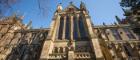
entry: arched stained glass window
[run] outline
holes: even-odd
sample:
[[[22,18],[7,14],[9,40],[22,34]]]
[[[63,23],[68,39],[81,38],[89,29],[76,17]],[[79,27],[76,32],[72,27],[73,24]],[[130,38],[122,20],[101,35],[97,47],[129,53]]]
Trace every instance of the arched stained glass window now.
[[[73,39],[78,39],[78,26],[77,22],[79,22],[75,19],[77,18],[75,16],[73,19],[73,25],[74,23],[73,28]]]
[[[70,38],[70,19],[67,15],[66,21],[66,25],[65,34],[65,38],[69,40]]]
[[[111,29],[112,32],[114,37],[115,37],[116,40],[122,40],[122,39],[117,29]]]
[[[130,30],[131,29],[125,28],[124,29],[124,30],[129,39],[137,39],[135,37]]]
[[[82,21],[82,16],[79,17],[79,22],[78,20],[79,24],[78,22],[79,26],[80,36],[82,39],[85,38],[86,38],[86,33],[83,20]]]
[[[59,28],[58,39],[62,39],[63,31],[64,22],[64,18],[62,16],[60,19],[60,24]]]

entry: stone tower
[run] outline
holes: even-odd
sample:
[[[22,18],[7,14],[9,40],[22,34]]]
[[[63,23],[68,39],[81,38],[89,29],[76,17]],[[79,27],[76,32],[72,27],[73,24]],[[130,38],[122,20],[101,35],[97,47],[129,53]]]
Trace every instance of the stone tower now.
[[[42,60],[50,59],[55,59],[68,60],[89,59],[89,60],[92,59],[92,60],[97,59],[102,60],[104,59],[100,48],[99,41],[95,33],[94,33],[90,17],[84,3],[82,2],[81,1],[80,8],[76,7],[71,1],[68,7],[67,7],[63,10],[61,5],[60,3],[57,7],[56,13],[55,11],[54,15],[50,28],[50,32],[49,30],[47,38],[44,43],[44,44],[40,58]]]
[[[58,5],[51,23],[50,28],[31,29],[30,27],[32,22],[30,22],[26,25],[22,23],[22,18],[19,16],[14,15],[16,16],[7,17],[0,19],[0,60],[140,60],[140,35],[133,31],[132,29],[134,29],[133,25],[131,25],[129,20],[127,20],[127,16],[125,20],[120,18],[117,16],[115,16],[118,23],[114,22],[116,23],[109,25],[103,23],[103,25],[99,25],[97,26],[92,24],[89,14],[88,10],[86,9],[85,5],[82,1],[79,8],[77,7],[71,2],[64,10],[60,3]],[[136,12],[137,15],[140,12]],[[140,31],[139,29],[136,30]]]

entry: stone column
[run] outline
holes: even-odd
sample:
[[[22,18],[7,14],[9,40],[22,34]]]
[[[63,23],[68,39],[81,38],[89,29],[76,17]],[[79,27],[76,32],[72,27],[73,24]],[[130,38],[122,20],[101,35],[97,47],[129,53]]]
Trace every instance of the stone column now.
[[[64,17],[63,16],[59,16],[59,20],[58,18],[56,26],[57,24],[56,28],[55,26],[56,32],[55,39],[58,39],[59,31],[60,27],[59,29],[60,25],[60,19]]]
[[[103,53],[102,55],[101,47],[99,41],[99,40],[93,31],[93,29],[90,18],[89,16],[85,14],[84,16],[86,20],[85,21],[86,26],[88,30],[90,38],[91,38],[91,46],[93,50],[94,53],[95,51],[96,59],[99,60],[104,60]]]
[[[53,31],[54,31],[54,29],[56,22],[55,20],[57,19],[54,17],[50,25],[50,30],[48,34],[47,39],[51,39]]]
[[[50,57],[48,57],[50,52],[51,53],[52,53],[53,45],[54,47],[53,41],[55,40],[57,28],[58,28],[58,24],[60,20],[60,16],[58,15],[57,14],[57,18],[53,20],[51,26],[50,25],[50,30],[47,37],[46,41],[44,43],[41,54],[40,59],[48,59]]]
[[[65,39],[65,35],[66,25],[66,16],[64,16],[64,21],[63,32],[62,39],[64,40]]]
[[[70,35],[71,33],[70,38],[72,41],[73,39],[73,16],[70,16],[70,26],[71,24],[70,30]]]
[[[69,51],[68,54],[68,60],[74,60],[74,51]]]
[[[55,33],[59,30],[57,30],[59,27],[60,20],[60,16],[59,14],[56,20],[55,19],[56,23],[55,23],[53,28],[54,28],[52,32],[52,37],[51,37],[54,42],[55,39],[57,34]]]
[[[45,59],[47,60],[49,57],[48,58],[49,54],[50,52],[51,54],[51,50],[49,49],[53,49],[53,41],[49,40],[50,41],[45,41],[44,45],[43,46],[42,52],[41,53],[40,60],[44,60],[42,59],[46,60]]]
[[[66,53],[66,50],[64,46],[63,49],[63,53]]]
[[[60,47],[56,47],[58,48],[57,52],[60,53]]]
[[[80,38],[80,34],[79,27],[79,14],[77,14],[76,19],[77,22],[76,22],[78,29],[77,27],[78,33],[78,38]]]

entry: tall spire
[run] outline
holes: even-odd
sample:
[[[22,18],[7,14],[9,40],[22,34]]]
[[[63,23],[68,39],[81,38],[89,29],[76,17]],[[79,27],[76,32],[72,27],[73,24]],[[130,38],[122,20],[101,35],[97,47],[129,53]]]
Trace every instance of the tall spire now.
[[[106,25],[104,21],[103,23],[104,27]]]
[[[30,21],[27,25],[26,28],[29,29],[31,28],[32,23],[31,19]]]
[[[80,8],[81,9],[85,9],[86,10],[85,4],[81,1]]]
[[[70,6],[74,6],[73,2],[72,1],[70,2],[69,3]]]
[[[71,0],[70,4],[72,5],[73,3]]]

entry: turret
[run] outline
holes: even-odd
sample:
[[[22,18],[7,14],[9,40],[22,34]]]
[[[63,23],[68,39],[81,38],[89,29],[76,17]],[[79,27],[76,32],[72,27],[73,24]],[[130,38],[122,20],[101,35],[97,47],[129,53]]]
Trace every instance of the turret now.
[[[57,7],[57,12],[61,12],[63,9],[61,5],[61,3],[59,3]]]
[[[85,4],[82,2],[81,1],[80,8],[82,10],[86,10]]]
[[[33,26],[30,25],[32,25],[32,21],[30,20],[31,21],[27,24],[26,28],[29,29]]]
[[[103,25],[106,26],[105,22],[103,22]]]

